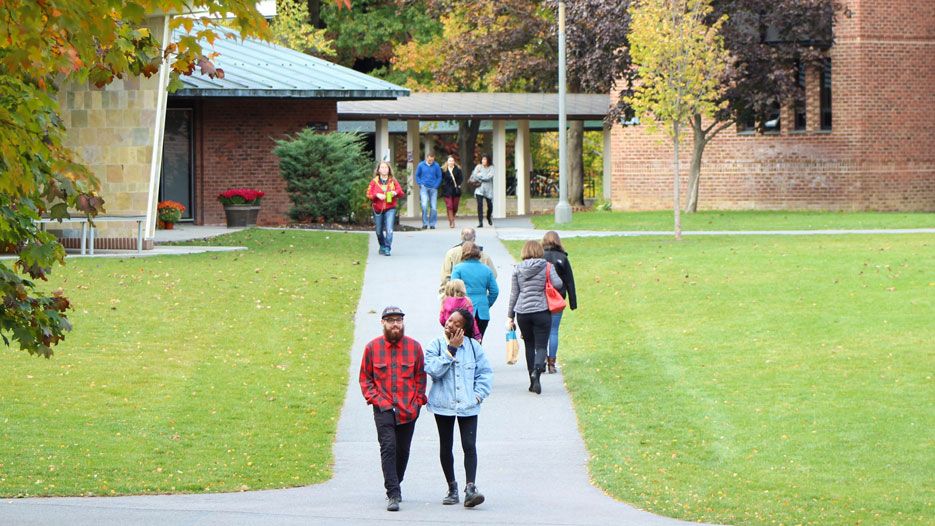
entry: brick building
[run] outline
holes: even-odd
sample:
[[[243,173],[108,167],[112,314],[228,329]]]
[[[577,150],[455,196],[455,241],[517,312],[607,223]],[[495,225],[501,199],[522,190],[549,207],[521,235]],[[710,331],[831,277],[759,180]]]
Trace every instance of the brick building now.
[[[844,0],[850,15],[840,14],[835,29],[835,43],[829,52],[829,62],[824,71],[809,71],[804,75],[806,106],[799,116],[791,105],[782,108],[773,133],[754,133],[731,127],[718,134],[705,148],[700,178],[699,209],[741,209],[935,211],[935,2],[912,0]],[[667,136],[649,135],[642,126],[615,126],[612,131],[612,178],[611,199],[616,210],[672,209],[672,148]],[[691,147],[689,142],[680,155],[683,207],[686,196]]]
[[[171,199],[187,206],[183,220],[191,220],[198,224],[225,224],[225,213],[216,196],[225,190],[245,187],[265,192],[257,223],[269,225],[288,222],[287,212],[291,206],[279,168],[279,159],[272,153],[277,141],[309,127],[325,131],[337,131],[337,102],[342,100],[394,99],[409,94],[409,90],[381,80],[287,48],[254,40],[224,39],[218,38],[213,46],[220,54],[215,63],[226,72],[223,80],[194,75],[182,78],[185,87],[168,96],[163,153],[163,167],[158,200]]]
[[[238,36],[218,39],[206,52],[220,52],[215,63],[226,72],[222,80],[195,75],[183,77],[184,88],[167,96],[168,72],[150,77],[115,82],[101,89],[86,83],[67,85],[58,93],[64,124],[69,131],[68,142],[98,179],[107,214],[113,222],[99,221],[95,244],[101,249],[134,249],[140,236],[144,249],[152,248],[157,201],[173,200],[186,206],[183,220],[206,224],[224,224],[225,215],[216,195],[230,188],[248,187],[266,192],[258,220],[265,225],[283,223],[290,205],[273,150],[276,141],[308,127],[329,131],[337,130],[337,101],[345,100],[385,99],[408,95],[410,90],[290,49]],[[70,249],[79,246],[84,231],[69,224],[50,226]],[[168,30],[169,16],[149,16],[146,27],[158,36]],[[142,237],[134,220],[123,219],[145,217]]]

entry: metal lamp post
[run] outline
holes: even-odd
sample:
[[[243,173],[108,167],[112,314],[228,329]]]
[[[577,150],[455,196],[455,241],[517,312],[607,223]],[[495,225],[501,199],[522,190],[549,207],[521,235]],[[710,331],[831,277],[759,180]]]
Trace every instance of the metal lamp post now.
[[[559,29],[558,33],[559,61],[559,144],[559,200],[555,208],[555,223],[560,224],[572,222],[572,210],[568,200],[567,158],[566,154],[567,140],[567,128],[565,103],[566,95],[566,70],[565,33],[565,0],[559,0]]]

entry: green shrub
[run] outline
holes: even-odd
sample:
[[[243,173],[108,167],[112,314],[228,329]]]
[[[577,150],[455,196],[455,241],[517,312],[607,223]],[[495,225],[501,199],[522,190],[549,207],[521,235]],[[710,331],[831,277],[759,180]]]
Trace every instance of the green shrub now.
[[[350,195],[350,221],[360,224],[371,222],[373,216],[371,211],[372,202],[365,196],[371,180],[369,176],[368,178],[354,182]]]
[[[293,204],[287,215],[295,221],[317,220],[334,221],[347,221],[354,217],[360,220],[355,203],[365,190],[373,168],[368,155],[364,153],[362,136],[351,133],[319,133],[307,128],[290,139],[278,141],[274,152],[280,159],[281,174],[286,181],[286,189]]]

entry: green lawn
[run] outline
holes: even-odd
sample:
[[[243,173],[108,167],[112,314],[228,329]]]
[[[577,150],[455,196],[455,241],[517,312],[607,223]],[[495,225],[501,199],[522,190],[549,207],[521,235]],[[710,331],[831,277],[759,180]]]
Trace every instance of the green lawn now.
[[[646,510],[678,518],[736,525],[780,524],[873,525],[935,524],[935,379],[935,323],[935,236],[908,235],[692,237],[678,244],[667,238],[585,238],[565,240],[575,272],[580,308],[564,317],[559,359],[591,457],[589,467],[594,481],[613,496]],[[521,242],[510,242],[510,250],[518,257]]]
[[[833,212],[744,211],[743,211],[702,211],[695,214],[681,214],[682,231],[789,230],[860,229],[884,229],[935,228],[935,213]],[[611,212],[589,211],[574,213],[572,222],[560,225],[554,224],[554,214],[532,216],[532,221],[537,229],[552,230],[644,231],[673,231],[673,211],[632,212]]]
[[[70,317],[75,327],[50,361],[34,357],[6,347],[0,355],[0,492],[1,496],[138,494],[172,492],[212,492],[308,485],[331,478],[333,437],[346,389],[355,311],[362,281],[367,238],[363,235],[253,229],[210,241],[214,244],[249,246],[250,251],[131,259],[68,259],[66,268],[57,269],[47,290],[62,286],[75,305]]]

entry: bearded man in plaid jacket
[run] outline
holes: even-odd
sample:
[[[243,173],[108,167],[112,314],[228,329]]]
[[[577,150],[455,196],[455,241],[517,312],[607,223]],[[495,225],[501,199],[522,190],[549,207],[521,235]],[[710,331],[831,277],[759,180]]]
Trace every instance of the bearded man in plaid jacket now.
[[[403,311],[398,307],[390,306],[385,308],[381,316],[384,334],[368,343],[364,351],[360,370],[359,381],[364,398],[372,406],[381,454],[381,461],[388,504],[387,511],[398,511],[401,498],[400,486],[406,469],[415,424],[422,406],[427,404],[423,349],[417,341],[404,335]]]

